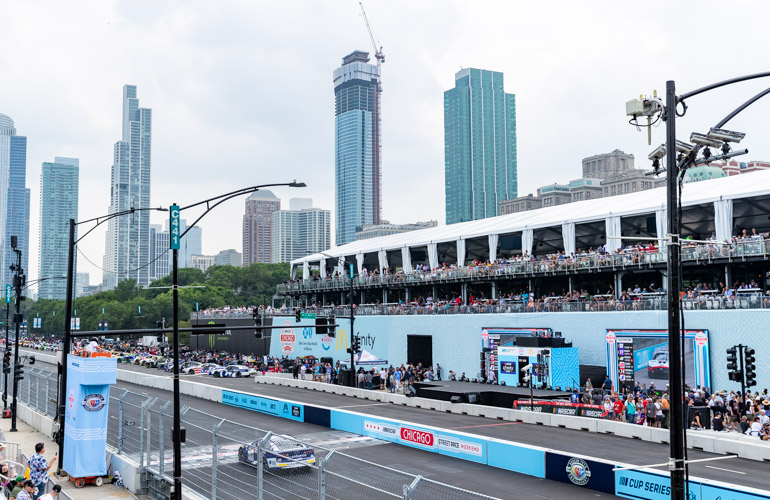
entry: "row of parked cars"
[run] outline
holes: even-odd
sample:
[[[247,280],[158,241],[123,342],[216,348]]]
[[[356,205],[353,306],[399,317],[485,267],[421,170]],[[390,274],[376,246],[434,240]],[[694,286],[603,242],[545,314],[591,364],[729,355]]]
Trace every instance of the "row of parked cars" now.
[[[202,363],[195,361],[185,361],[180,364],[180,373],[191,375],[209,375],[214,377],[231,378],[240,378],[255,375],[258,370],[234,363],[224,366],[214,363]],[[160,355],[154,355],[147,353],[118,353],[114,355],[118,363],[125,363],[130,364],[167,371],[173,371],[173,360],[168,357]]]

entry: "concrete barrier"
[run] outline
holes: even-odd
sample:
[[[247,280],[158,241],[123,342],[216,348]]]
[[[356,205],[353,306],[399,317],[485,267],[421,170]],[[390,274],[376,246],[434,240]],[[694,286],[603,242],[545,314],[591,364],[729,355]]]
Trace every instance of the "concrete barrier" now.
[[[287,377],[276,377],[271,374],[254,378],[256,383],[308,389],[407,406],[416,407],[451,413],[477,416],[485,418],[572,429],[590,432],[611,434],[623,437],[658,443],[669,443],[669,433],[667,429],[655,428],[601,419],[535,412],[461,403],[455,403],[416,397],[408,398],[403,395],[334,385],[306,380],[297,380]],[[770,447],[757,439],[732,433],[715,433],[708,431],[688,431],[688,447],[718,454],[734,454],[741,457],[761,461],[770,461]]]

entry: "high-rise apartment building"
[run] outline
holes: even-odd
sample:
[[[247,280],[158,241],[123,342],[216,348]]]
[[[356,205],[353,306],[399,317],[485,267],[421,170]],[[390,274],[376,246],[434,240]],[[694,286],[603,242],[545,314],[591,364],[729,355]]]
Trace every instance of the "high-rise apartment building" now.
[[[151,147],[152,115],[151,109],[139,107],[136,85],[124,85],[123,93],[122,139],[114,145],[114,159],[111,172],[111,192],[109,213],[121,212],[133,208],[144,208],[150,206]],[[120,280],[133,279],[141,286],[149,285],[150,240],[148,211],[139,211],[132,214],[113,218],[108,223],[105,247],[103,289],[108,290],[113,289]]]
[[[272,262],[272,214],[280,209],[280,200],[270,190],[260,190],[249,196],[245,202],[245,213],[243,219],[243,264],[247,266],[254,263],[267,263]]]
[[[190,260],[191,264],[189,267],[193,268],[198,269],[205,273],[209,267],[213,266],[215,258],[214,256],[198,255],[192,255]]]
[[[333,72],[335,99],[335,180],[336,244],[341,245],[355,240],[355,229],[365,224],[379,224],[381,216],[381,118],[379,72],[379,66],[369,64],[368,52],[356,51],[343,58],[342,65]]]
[[[169,276],[171,269],[170,235],[168,231],[164,231],[162,225],[158,224],[150,224],[150,255],[149,276],[150,282]]]
[[[40,299],[50,299],[65,300],[67,291],[66,280],[60,278],[68,275],[68,253],[67,238],[69,234],[69,219],[78,220],[79,159],[56,157],[53,163],[47,162],[42,164],[40,188],[40,229],[39,276],[38,295]],[[78,267],[75,259],[75,273]]]
[[[273,213],[272,222],[272,262],[286,262],[303,257],[309,254],[324,251],[330,247],[330,211],[316,208],[312,208],[312,200],[306,199],[291,199],[290,204],[291,210],[281,210]]]
[[[26,186],[26,157],[27,137],[16,135],[13,119],[0,113],[0,233],[3,237],[0,243],[0,256],[2,268],[0,272],[0,280],[5,284],[11,284],[13,275],[8,267],[17,262],[17,258],[10,245],[10,236],[17,236],[17,246],[22,252],[22,267],[28,274],[29,248],[29,225],[30,191]]]
[[[504,93],[503,74],[499,72],[468,68],[455,74],[455,87],[444,92],[445,162],[445,191],[446,223],[450,224],[495,216],[499,214],[499,205],[501,201],[517,197],[517,174],[516,113],[515,94]]]
[[[241,266],[243,262],[242,258],[242,254],[234,249],[229,249],[218,252],[218,254],[214,256],[214,265],[221,266]]]
[[[81,297],[86,295],[87,291],[90,287],[90,277],[89,273],[84,273],[80,272],[76,274],[74,285],[75,291],[75,297]]]

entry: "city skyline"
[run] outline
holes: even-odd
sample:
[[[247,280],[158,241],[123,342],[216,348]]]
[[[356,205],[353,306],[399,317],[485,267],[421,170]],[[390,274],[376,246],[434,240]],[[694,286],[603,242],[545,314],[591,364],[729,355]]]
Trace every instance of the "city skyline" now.
[[[102,2],[73,5],[46,2],[43,10],[23,1],[6,5],[0,23],[0,41],[15,49],[1,54],[5,77],[0,82],[0,112],[12,116],[20,133],[28,137],[27,176],[38,180],[42,163],[58,155],[81,158],[81,217],[96,217],[107,213],[112,146],[121,133],[119,89],[127,82],[138,85],[143,103],[153,108],[152,205],[187,204],[261,182],[304,181],[307,191],[275,190],[278,197],[313,196],[317,206],[334,210],[334,132],[331,72],[352,49],[373,52],[358,6],[354,3],[288,3],[234,2],[225,10],[195,0],[151,9],[128,2]],[[662,127],[653,129],[651,147],[645,134],[628,125],[624,102],[641,94],[662,93],[667,79],[675,79],[681,93],[716,81],[761,70],[765,42],[761,35],[770,7],[760,2],[745,2],[730,9],[745,36],[739,52],[718,44],[710,49],[712,65],[702,65],[696,73],[670,54],[687,54],[693,42],[692,33],[673,32],[660,25],[657,11],[666,4],[659,2],[642,11],[615,2],[600,2],[590,11],[565,1],[556,8],[489,1],[473,5],[450,1],[365,3],[367,15],[388,59],[383,65],[382,124],[383,149],[382,218],[399,223],[435,219],[444,224],[443,145],[443,92],[454,84],[452,75],[463,67],[489,68],[505,73],[507,89],[517,95],[518,194],[534,193],[538,187],[573,178],[582,158],[618,149],[634,154],[638,168],[649,168],[646,156],[664,140]],[[767,86],[763,79],[691,98],[687,114],[678,123],[679,138],[686,141],[691,131],[704,132],[735,107]],[[206,232],[203,253],[210,256],[223,248],[241,248],[242,203],[234,200],[219,207],[199,223]],[[770,147],[760,140],[764,131],[763,100],[730,122],[729,128],[746,132],[747,160],[770,160]],[[105,230],[101,226],[80,243],[80,268],[90,273],[92,284],[100,283]],[[671,13],[704,25],[712,21],[707,7],[692,11],[675,4]],[[30,254],[38,256],[39,206],[31,203]],[[624,36],[630,18],[643,29],[647,44]],[[32,17],[40,27],[34,34],[23,26]],[[36,257],[29,263],[29,277],[38,275]],[[163,223],[168,214],[151,214],[151,223]],[[40,188],[33,181],[31,199],[38,200]]]

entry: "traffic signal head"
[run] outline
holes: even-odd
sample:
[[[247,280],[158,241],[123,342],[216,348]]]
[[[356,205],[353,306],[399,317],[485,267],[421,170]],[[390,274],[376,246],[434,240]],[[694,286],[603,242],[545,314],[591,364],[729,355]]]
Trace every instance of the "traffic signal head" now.
[[[733,347],[727,349],[727,370],[730,372],[735,372],[738,368],[737,349],[734,345]]]
[[[749,387],[755,386],[757,385],[755,369],[756,370],[755,360],[756,362],[755,354],[755,350],[749,347],[746,347],[744,353],[745,382],[746,386]]]
[[[327,323],[327,333],[329,337],[334,338],[336,337],[336,326],[334,326],[336,323],[336,319],[333,313],[328,316]]]
[[[295,311],[295,320],[296,322],[300,322],[301,318],[301,312],[299,308],[298,307]]]
[[[255,334],[255,338],[260,339],[262,339],[264,337],[263,332],[259,331],[258,330]]]
[[[23,366],[18,364],[14,366],[14,378],[17,380],[22,380],[25,378],[23,377],[24,373]]]

